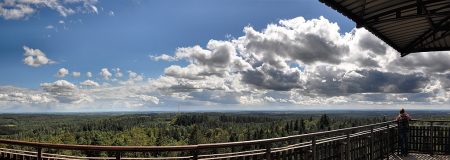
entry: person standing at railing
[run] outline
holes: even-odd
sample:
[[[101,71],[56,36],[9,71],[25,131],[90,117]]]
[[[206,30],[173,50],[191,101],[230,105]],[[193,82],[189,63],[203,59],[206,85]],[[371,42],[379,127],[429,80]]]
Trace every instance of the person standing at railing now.
[[[402,108],[399,113],[395,120],[395,121],[399,122],[398,123],[399,143],[402,157],[403,156],[408,156],[409,149],[408,145],[409,131],[409,121],[412,119],[408,113],[407,114],[403,108]]]

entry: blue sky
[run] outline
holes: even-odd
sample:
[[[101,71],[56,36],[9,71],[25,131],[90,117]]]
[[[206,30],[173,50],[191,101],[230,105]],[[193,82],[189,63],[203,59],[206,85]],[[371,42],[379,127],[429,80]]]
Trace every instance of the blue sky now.
[[[0,76],[0,106],[9,111],[39,110],[58,111],[99,110],[149,110],[156,107],[162,108],[181,104],[185,106],[217,107],[222,105],[267,107],[275,105],[290,109],[314,105],[321,106],[377,105],[388,104],[394,107],[405,104],[428,105],[447,103],[447,70],[434,69],[426,64],[449,53],[441,52],[430,55],[417,54],[400,59],[397,52],[364,29],[354,29],[354,23],[334,10],[315,0],[188,0],[184,1],[166,0],[107,0],[83,0],[71,2],[65,0],[33,1],[14,1],[6,0],[0,2]],[[47,61],[25,62],[27,55],[43,54]],[[448,62],[443,61],[439,66],[446,66]],[[92,72],[92,77],[87,77],[86,72]],[[422,64],[417,59],[427,59]],[[210,87],[220,83],[219,87]]]
[[[129,1],[115,0],[111,1],[99,1],[96,5],[99,13],[81,13],[63,17],[57,11],[41,6],[36,13],[20,19],[14,20],[0,19],[0,34],[2,38],[0,42],[1,55],[0,74],[13,75],[0,78],[0,85],[11,85],[35,88],[39,87],[39,83],[55,80],[52,76],[61,67],[82,72],[92,71],[96,72],[105,67],[112,68],[117,67],[142,73],[149,77],[157,77],[162,74],[164,69],[169,64],[148,61],[148,55],[157,55],[162,53],[173,54],[176,48],[195,45],[204,45],[211,39],[227,39],[227,35],[236,37],[241,36],[243,27],[250,25],[257,29],[261,29],[270,23],[275,23],[281,19],[290,19],[301,15],[308,19],[322,16],[329,17],[331,21],[338,22],[342,28],[342,32],[348,32],[354,27],[354,23],[317,1],[304,0],[300,1],[290,0],[276,1],[272,0],[224,1],[215,0],[209,1],[196,0],[180,1],[171,0],[137,1],[133,0]],[[59,63],[38,68],[29,67],[20,62],[23,58],[23,46],[40,49],[49,57]],[[55,29],[46,29],[50,24]],[[58,22],[64,20],[64,25]],[[109,15],[113,12],[114,16]]]

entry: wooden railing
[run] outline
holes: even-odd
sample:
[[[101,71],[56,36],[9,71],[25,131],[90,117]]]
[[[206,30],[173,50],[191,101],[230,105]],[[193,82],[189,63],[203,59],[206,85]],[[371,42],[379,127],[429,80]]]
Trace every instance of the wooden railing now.
[[[29,148],[17,150],[4,148],[0,149],[0,159],[112,159],[146,159],[150,160],[155,159],[191,159],[195,160],[200,159],[210,160],[221,159],[234,159],[257,160],[264,159],[268,160],[279,159],[329,160],[342,159],[385,159],[398,149],[397,124],[393,121],[348,128],[328,131],[274,138],[248,141],[192,145],[176,146],[104,146],[82,145],[53,144],[45,143],[27,142],[11,140],[0,140],[0,144],[11,146],[17,146]],[[435,124],[449,122],[447,121],[416,121],[413,123],[429,123],[430,125],[424,128],[421,126],[411,126],[410,147],[412,152],[443,154],[448,154],[449,138],[448,126],[442,128]],[[82,157],[47,153],[55,150],[96,151],[101,151],[110,153],[114,153],[114,157]],[[143,154],[139,157],[130,158],[130,153],[159,153],[162,152],[168,153],[172,152],[182,156],[169,157],[153,156],[141,156],[153,154]],[[32,147],[35,151],[31,151]]]
[[[410,152],[422,153],[433,154],[441,154],[450,155],[450,121],[427,121],[413,120],[413,125],[410,126],[409,143]]]

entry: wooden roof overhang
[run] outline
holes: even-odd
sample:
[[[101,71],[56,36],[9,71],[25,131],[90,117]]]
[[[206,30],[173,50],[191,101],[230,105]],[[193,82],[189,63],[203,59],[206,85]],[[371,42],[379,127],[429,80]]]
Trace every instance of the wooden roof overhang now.
[[[411,53],[418,52],[441,51],[450,50],[450,0],[320,0],[320,1],[341,13],[356,22],[357,28],[364,27],[396,50],[401,53],[401,56],[405,56]]]

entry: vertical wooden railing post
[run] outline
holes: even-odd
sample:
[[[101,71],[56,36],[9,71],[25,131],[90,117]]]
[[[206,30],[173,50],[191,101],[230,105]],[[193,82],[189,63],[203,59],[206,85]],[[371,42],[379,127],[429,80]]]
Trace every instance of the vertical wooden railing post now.
[[[434,135],[433,131],[434,133],[433,126],[433,122],[430,122],[430,128],[429,132],[430,130],[429,134],[430,132],[429,138],[430,136],[430,143],[429,141],[430,145],[430,155],[433,155],[434,153],[434,146],[433,133]]]
[[[297,148],[298,149],[294,149],[293,152],[294,156],[294,160],[300,159],[299,156],[299,152],[301,152],[301,150]],[[299,139],[296,139],[295,142],[295,144],[299,144],[300,143]]]
[[[384,159],[385,157],[385,150],[384,150],[386,145],[387,145],[386,141],[387,135],[386,137],[387,133],[385,130],[382,130],[382,133],[380,130],[381,137],[379,137],[379,140],[378,149],[380,153],[379,156],[380,159]],[[388,152],[387,150],[386,152]]]
[[[314,160],[318,160],[317,153],[316,138],[314,135],[312,138],[312,145],[311,143],[312,151],[312,155],[313,155],[312,159]]]
[[[42,160],[42,148],[38,147],[36,148],[37,150],[37,160]]]
[[[116,160],[120,160],[121,158],[121,152],[117,151],[119,152],[116,152]]]
[[[267,143],[269,144],[266,144],[265,149],[265,154],[266,160],[272,160],[271,151],[271,143]]]
[[[450,137],[447,137],[446,147],[447,145],[446,154],[449,155],[450,155]],[[450,128],[447,128],[447,132],[446,130],[447,134],[448,135],[450,136]]]
[[[387,149],[382,142],[381,146],[380,144],[381,157],[382,159],[386,158],[389,159],[389,154],[391,154],[391,150],[390,137],[390,128],[389,123],[386,123],[386,130],[384,132],[382,139],[382,141],[386,141],[384,142],[387,146]],[[383,151],[386,149],[386,152]]]
[[[339,150],[340,160],[345,160],[345,153],[344,155],[345,151],[346,142],[341,142],[339,146]]]
[[[351,160],[351,142],[350,135],[350,131],[347,131],[346,138],[347,143],[346,146],[346,156],[347,158],[345,159],[350,160]]]
[[[390,125],[388,122],[386,128],[387,126],[387,146],[388,144],[387,158],[389,157],[389,153],[390,155],[392,151],[391,145],[392,147],[391,142],[391,137],[390,133],[391,135],[390,129]]]
[[[374,159],[374,128],[372,125],[370,128],[370,156],[369,154],[370,158],[370,159]]]
[[[400,143],[400,139],[401,141],[400,137],[399,128],[400,124],[399,126],[399,121],[397,121],[397,147],[395,151],[397,152],[397,155],[401,155],[401,153],[400,148],[401,150]]]
[[[194,160],[198,160],[198,157],[199,151],[197,148],[192,151],[193,154],[192,159]]]

